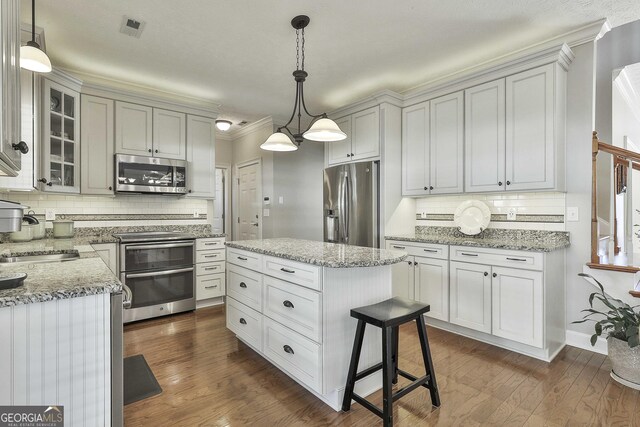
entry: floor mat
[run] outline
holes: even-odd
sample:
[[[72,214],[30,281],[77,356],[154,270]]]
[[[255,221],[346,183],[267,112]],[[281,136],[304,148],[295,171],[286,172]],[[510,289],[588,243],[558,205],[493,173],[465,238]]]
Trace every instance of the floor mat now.
[[[162,389],[156,379],[145,359],[143,355],[136,355],[124,358],[123,370],[124,372],[124,405],[126,405],[161,393]]]

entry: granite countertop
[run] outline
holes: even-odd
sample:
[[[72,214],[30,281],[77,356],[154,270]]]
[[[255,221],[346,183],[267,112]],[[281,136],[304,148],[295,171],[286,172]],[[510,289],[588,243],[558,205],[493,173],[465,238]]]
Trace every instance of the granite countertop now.
[[[476,236],[464,235],[454,227],[419,227],[415,233],[386,235],[384,239],[403,241],[449,245],[453,245],[527,251],[538,252],[549,252],[566,248],[570,245],[569,233],[548,231],[528,230],[488,229]]]
[[[226,245],[230,247],[319,266],[334,268],[365,267],[373,267],[394,264],[406,259],[407,253],[400,251],[379,249],[341,244],[288,238],[277,238],[275,239],[249,240],[226,242]]]

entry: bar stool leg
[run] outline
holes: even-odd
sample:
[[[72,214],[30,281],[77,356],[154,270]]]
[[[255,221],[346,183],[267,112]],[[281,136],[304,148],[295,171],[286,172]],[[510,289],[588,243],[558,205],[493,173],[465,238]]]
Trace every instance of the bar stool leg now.
[[[393,424],[393,397],[392,386],[394,374],[393,347],[394,343],[393,338],[393,327],[387,327],[382,330],[383,368],[383,427],[391,427]]]
[[[394,326],[393,329],[393,360],[394,364],[393,371],[393,379],[392,383],[397,385],[398,379],[398,367],[399,345],[399,326]]]
[[[362,320],[358,320],[354,341],[354,344],[349,368],[343,401],[342,408],[343,411],[348,411],[350,410],[354,387],[356,382],[355,378],[357,374],[358,363],[360,358],[366,323]]]
[[[440,401],[438,389],[434,370],[431,357],[427,334],[423,316],[421,314],[416,320],[417,328],[421,346],[423,357],[426,373],[431,376],[429,383],[429,387],[432,403],[433,406],[440,407]]]

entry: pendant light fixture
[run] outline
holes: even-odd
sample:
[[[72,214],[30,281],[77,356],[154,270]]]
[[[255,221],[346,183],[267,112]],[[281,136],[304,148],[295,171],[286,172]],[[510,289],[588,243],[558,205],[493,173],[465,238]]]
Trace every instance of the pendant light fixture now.
[[[215,123],[216,127],[221,131],[225,131],[229,130],[232,124],[232,122],[228,120],[219,119],[215,121]]]
[[[303,15],[299,15],[292,19],[291,24],[296,31],[297,52],[296,61],[296,69],[293,73],[296,84],[296,92],[293,111],[290,118],[286,124],[280,127],[261,145],[262,149],[270,151],[292,151],[297,150],[303,139],[322,142],[340,141],[347,137],[333,120],[328,119],[326,113],[315,115],[309,113],[305,104],[303,90],[303,84],[308,74],[304,69],[305,55],[304,45],[305,41],[304,29],[310,23],[310,17]],[[312,119],[310,125],[303,131],[301,127],[302,110]],[[289,127],[297,116],[297,129],[295,134]]]
[[[35,0],[32,0],[32,40],[25,45],[20,47],[20,67],[32,71],[40,73],[46,73],[51,72],[52,68],[51,63],[46,53],[43,51],[35,40]]]

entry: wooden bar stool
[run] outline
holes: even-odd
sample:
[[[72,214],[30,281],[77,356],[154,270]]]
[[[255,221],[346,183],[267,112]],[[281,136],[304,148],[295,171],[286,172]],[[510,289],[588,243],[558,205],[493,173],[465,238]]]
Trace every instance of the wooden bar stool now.
[[[417,302],[396,297],[368,306],[352,309],[350,315],[358,320],[342,408],[343,411],[349,411],[352,399],[382,418],[384,426],[393,426],[392,406],[394,401],[421,386],[429,389],[433,406],[440,407],[440,400],[428,342],[424,320],[422,315],[430,310],[430,306]],[[419,378],[398,368],[398,327],[402,324],[415,320],[421,347],[426,374]],[[357,369],[362,347],[366,323],[382,328],[382,362],[358,373]],[[354,392],[355,382],[381,369],[383,373],[383,406],[382,410]],[[391,385],[397,383],[398,374],[413,382],[393,393]]]

